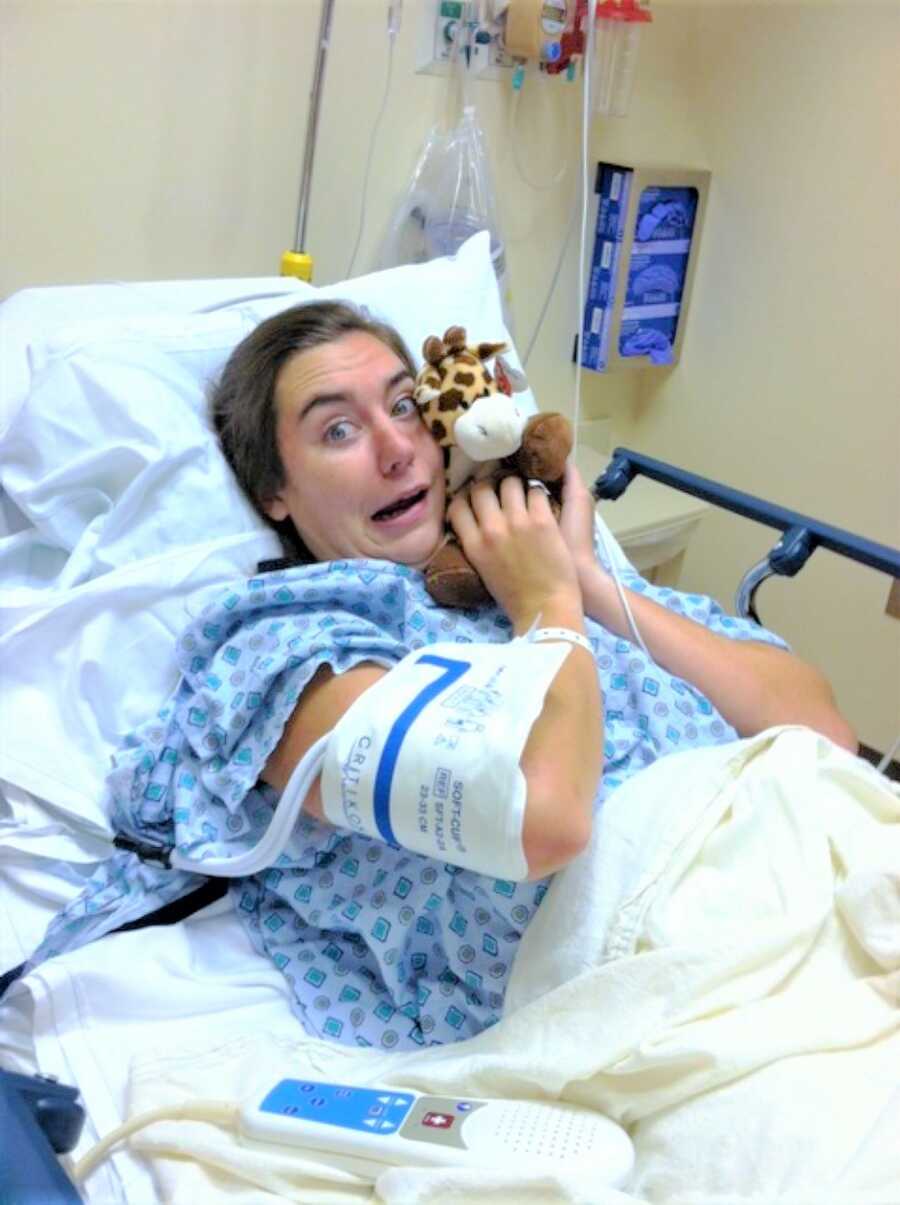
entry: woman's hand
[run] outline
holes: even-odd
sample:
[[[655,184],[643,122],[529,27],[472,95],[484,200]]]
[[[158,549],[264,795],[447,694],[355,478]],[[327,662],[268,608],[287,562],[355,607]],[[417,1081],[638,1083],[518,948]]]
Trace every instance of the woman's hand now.
[[[507,477],[500,484],[498,496],[491,481],[478,482],[454,497],[448,510],[448,517],[467,557],[478,572],[491,594],[518,629],[525,630],[541,613],[546,617],[560,607],[581,616],[581,595],[574,559],[542,489],[527,489],[518,477]]]

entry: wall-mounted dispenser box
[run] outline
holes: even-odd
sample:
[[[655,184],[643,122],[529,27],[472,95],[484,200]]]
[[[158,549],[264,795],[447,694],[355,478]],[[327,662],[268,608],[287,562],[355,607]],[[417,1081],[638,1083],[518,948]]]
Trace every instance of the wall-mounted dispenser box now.
[[[625,367],[668,366],[677,362],[683,339],[711,173],[700,170],[628,167],[600,162],[597,167],[595,190],[595,238],[581,333],[581,365],[598,373]]]

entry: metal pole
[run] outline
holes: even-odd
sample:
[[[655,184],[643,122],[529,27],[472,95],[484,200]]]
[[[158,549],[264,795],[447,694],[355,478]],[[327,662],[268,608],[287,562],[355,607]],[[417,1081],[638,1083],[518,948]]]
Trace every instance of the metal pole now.
[[[334,0],[322,0],[317,54],[311,90],[298,207],[294,250],[301,253],[305,243],[307,218],[312,179],[313,164],[316,142],[321,90],[324,77],[325,60],[328,48],[334,4]]]

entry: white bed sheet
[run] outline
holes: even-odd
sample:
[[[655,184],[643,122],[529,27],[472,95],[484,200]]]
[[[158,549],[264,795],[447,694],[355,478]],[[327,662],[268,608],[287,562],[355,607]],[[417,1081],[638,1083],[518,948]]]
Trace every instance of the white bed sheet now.
[[[341,1047],[303,1037],[290,1015],[283,978],[253,952],[224,901],[176,926],[114,936],[48,963],[15,988],[3,1019],[26,1053],[32,1017],[39,1066],[81,1086],[93,1123],[78,1153],[132,1112],[201,1095],[237,1099],[269,1074],[315,1075],[477,1094],[567,1098],[596,1108],[629,1126],[638,1154],[636,1177],[620,1195],[568,1178],[549,1184],[495,1175],[489,1186],[465,1176],[396,1170],[371,1187],[350,1185],[333,1165],[236,1146],[229,1134],[205,1123],[160,1123],[140,1135],[89,1183],[89,1205],[105,1205],[118,1182],[128,1205],[185,1200],[259,1205],[264,1201],[514,1201],[544,1199],[623,1205],[661,1201],[713,1205],[739,1200],[767,1205],[893,1205],[900,1199],[900,891],[900,797],[871,768],[805,730],[787,729],[735,745],[674,756],[626,784],[608,803],[589,852],[556,878],[515,962],[504,1022],[468,1043],[399,1055]]]
[[[197,1045],[213,1033],[229,1039],[249,1032],[296,1033],[297,1024],[290,1011],[283,975],[252,950],[227,898],[222,900],[182,924],[125,933],[44,965],[30,976],[26,986],[13,988],[3,1029],[18,1034],[15,1063],[23,1070],[31,1062],[43,1072],[78,1086],[90,1117],[77,1152],[81,1153],[126,1117],[130,1060],[144,1050]],[[159,1195],[146,1165],[123,1149],[87,1188],[88,1205],[119,1201],[129,1205],[155,1205]]]

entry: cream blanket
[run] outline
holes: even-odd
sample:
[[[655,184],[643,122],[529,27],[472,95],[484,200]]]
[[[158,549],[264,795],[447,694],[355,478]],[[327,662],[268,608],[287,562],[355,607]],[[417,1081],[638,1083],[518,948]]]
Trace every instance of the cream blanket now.
[[[132,1138],[133,1148],[151,1158],[163,1201],[178,1203],[387,1202],[635,1202],[896,1205],[900,1202],[900,798],[880,774],[807,730],[785,727],[736,744],[665,758],[623,786],[606,805],[589,850],[556,878],[516,957],[504,1021],[472,1041],[400,1055],[335,1046],[289,1034],[253,1033],[215,1047],[142,1057],[131,1065],[132,1112],[196,1097],[238,1100],[259,1084],[289,1074],[497,1097],[560,1098],[588,1105],[626,1125],[635,1143],[638,1164],[628,1190],[616,1191],[569,1176],[542,1179],[467,1172],[391,1168],[372,1185],[320,1158],[240,1144],[229,1132],[203,1122],[161,1122]]]

